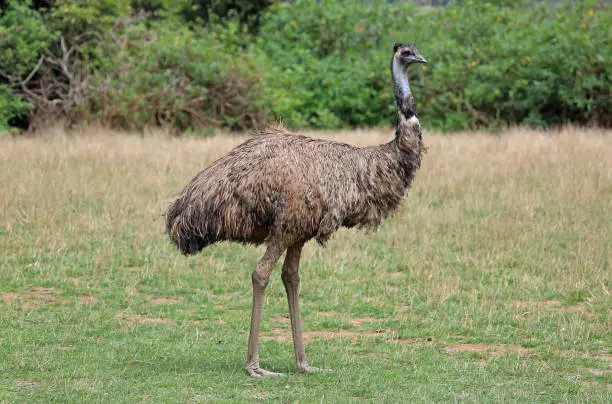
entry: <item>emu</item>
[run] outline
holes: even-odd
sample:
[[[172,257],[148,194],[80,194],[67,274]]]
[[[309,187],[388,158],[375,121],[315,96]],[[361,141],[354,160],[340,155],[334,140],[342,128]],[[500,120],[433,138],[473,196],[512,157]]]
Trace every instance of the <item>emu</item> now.
[[[166,219],[166,229],[175,245],[185,254],[194,254],[214,243],[225,240],[266,246],[265,252],[252,273],[253,302],[245,373],[254,378],[282,375],[260,368],[258,346],[264,293],[275,264],[286,250],[281,277],[287,294],[297,369],[300,373],[318,370],[308,364],[303,343],[298,302],[299,277],[298,270],[302,248],[306,242],[314,238],[323,246],[340,226],[375,229],[397,208],[420,166],[423,147],[421,129],[407,74],[408,65],[426,62],[414,45],[396,44],[393,49],[391,69],[398,112],[394,139],[385,144],[362,148],[332,141],[315,139],[290,133],[280,125],[269,126],[197,174],[169,206]]]

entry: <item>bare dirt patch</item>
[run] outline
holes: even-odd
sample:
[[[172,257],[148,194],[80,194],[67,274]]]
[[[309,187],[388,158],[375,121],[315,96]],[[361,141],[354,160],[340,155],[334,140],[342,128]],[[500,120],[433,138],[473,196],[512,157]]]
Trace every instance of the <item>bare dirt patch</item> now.
[[[583,357],[591,359],[601,360],[603,361],[612,362],[612,354],[587,354],[589,353],[585,354],[584,353]]]
[[[58,293],[61,291],[54,289],[56,288],[36,287],[32,287],[29,292],[28,295],[33,296],[49,296],[49,295]]]
[[[509,304],[516,309],[536,309],[534,308],[540,309],[545,308],[543,309],[548,309],[561,306],[562,302],[558,300],[545,300],[541,301],[516,301]]]
[[[14,303],[21,304],[21,309],[35,309],[44,305],[48,305],[56,303],[65,304],[69,302],[68,300],[62,299],[57,295],[62,292],[56,288],[32,287],[28,292],[22,293],[6,293],[1,295],[2,301],[6,303]]]
[[[599,360],[610,362],[612,362],[612,354],[606,352],[598,353],[576,352],[571,351],[567,350],[560,349],[555,351],[572,359],[577,358],[583,358]]]
[[[64,280],[74,285],[75,286],[79,286],[81,279],[72,277],[69,277]]]
[[[418,344],[423,341],[416,338],[398,338],[396,339],[390,340],[390,341],[401,344],[408,345],[414,345]]]
[[[485,353],[494,356],[499,356],[507,354],[511,354],[526,355],[531,353],[531,349],[522,347],[518,345],[504,344],[472,344],[461,343],[444,347],[445,350],[450,353],[465,352],[470,352]]]
[[[317,311],[317,316],[326,317],[334,317],[338,315],[338,313],[333,311],[319,311],[318,313]]]
[[[132,327],[135,325],[154,324],[169,324],[173,322],[167,318],[151,318],[138,315],[134,315],[132,316],[117,316],[120,320],[124,321],[127,326]]]
[[[144,268],[140,267],[123,267],[122,269],[126,271],[135,272],[141,271]]]
[[[81,300],[83,304],[87,305],[91,305],[96,301],[96,297],[90,294],[85,295],[81,296]]]
[[[271,318],[272,321],[283,324],[288,324],[290,323],[290,319],[286,317],[278,316],[280,317],[275,317]]]
[[[40,381],[36,380],[25,380],[23,381],[18,381],[16,382],[16,386],[21,388],[30,387],[30,388],[38,386],[40,383]]]
[[[381,337],[385,337],[386,343],[393,343],[405,345],[415,345],[424,346],[433,344],[433,338],[396,338],[396,332],[383,329],[375,330],[353,331],[346,330],[328,331],[303,331],[303,338],[304,342],[308,343],[316,340],[347,339],[354,341],[364,338]],[[264,335],[262,335],[262,339],[267,340],[272,340],[283,343],[292,343],[292,338],[291,331],[287,329],[274,328]]]
[[[261,391],[259,392],[254,392],[252,395],[253,398],[257,400],[264,400],[277,396],[275,395],[277,394],[268,392]]]
[[[568,307],[563,307],[558,309],[557,311],[559,311],[569,313],[580,313],[588,317],[595,317],[596,315],[590,312],[583,306],[566,306]]]
[[[600,369],[589,368],[585,369],[585,370],[597,376],[600,376],[612,374],[612,369]]]
[[[172,304],[178,302],[182,300],[182,298],[174,296],[168,296],[164,297],[156,296],[152,296],[151,299],[153,305],[168,304]]]
[[[381,329],[370,331],[349,331],[345,330],[331,331],[305,331],[301,334],[306,343],[318,340],[327,340],[341,338],[348,339],[352,341],[356,341],[362,338],[385,337],[385,341],[392,344],[413,345],[425,346],[433,344],[433,338],[397,338],[395,332],[389,331]],[[285,343],[292,343],[291,331],[288,329],[274,328],[260,338],[262,339]]]
[[[225,324],[225,321],[220,319],[212,321],[216,324],[221,325]]]
[[[433,339],[431,338],[390,338],[387,342],[394,343],[398,343],[404,345],[424,345],[429,344],[429,345],[433,344]]]
[[[338,331],[303,331],[303,339],[305,343],[311,342],[317,340],[326,340],[344,338],[354,341],[363,338],[373,337],[383,335],[384,331],[379,330],[375,331],[364,331],[360,332],[340,330]],[[290,330],[282,329],[273,329],[266,335],[262,336],[262,339],[267,340],[272,340],[283,343],[288,343],[292,342],[292,338]]]
[[[589,325],[592,330],[598,332],[609,332],[609,330],[612,330],[612,321],[610,321],[606,323],[592,323]]]

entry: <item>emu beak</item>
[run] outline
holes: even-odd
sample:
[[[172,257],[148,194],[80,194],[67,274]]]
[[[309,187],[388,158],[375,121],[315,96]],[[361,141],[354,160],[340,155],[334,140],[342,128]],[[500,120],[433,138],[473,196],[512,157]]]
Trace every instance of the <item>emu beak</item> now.
[[[413,63],[422,63],[426,64],[427,62],[425,58],[423,56],[419,55],[412,55],[408,57],[407,56],[406,60]]]

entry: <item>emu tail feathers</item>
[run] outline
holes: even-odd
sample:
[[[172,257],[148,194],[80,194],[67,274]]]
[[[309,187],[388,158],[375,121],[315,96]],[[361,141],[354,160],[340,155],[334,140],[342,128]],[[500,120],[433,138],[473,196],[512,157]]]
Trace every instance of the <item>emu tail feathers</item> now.
[[[215,233],[206,231],[202,227],[202,219],[199,211],[189,207],[185,200],[184,195],[181,195],[171,203],[166,214],[166,231],[173,242],[182,253],[186,255],[196,254],[206,247],[218,241]]]

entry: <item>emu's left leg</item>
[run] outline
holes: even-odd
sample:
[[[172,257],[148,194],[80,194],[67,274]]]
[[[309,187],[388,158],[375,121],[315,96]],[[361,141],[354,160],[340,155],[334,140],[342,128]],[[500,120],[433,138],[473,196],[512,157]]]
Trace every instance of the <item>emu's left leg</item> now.
[[[269,245],[264,255],[256,266],[252,274],[253,297],[251,322],[248,345],[248,352],[245,370],[248,375],[254,378],[260,378],[266,376],[280,376],[283,374],[268,371],[264,369],[260,368],[259,362],[258,349],[261,317],[262,313],[265,289],[269,281],[269,278],[277,261],[283,253],[284,248],[278,245]]]
[[[287,251],[281,275],[287,295],[290,313],[291,324],[294,347],[296,359],[297,370],[300,372],[309,372],[319,370],[309,365],[307,361],[303,341],[299,308],[298,296],[300,279],[298,272],[300,257],[303,244],[298,244],[289,248]]]

